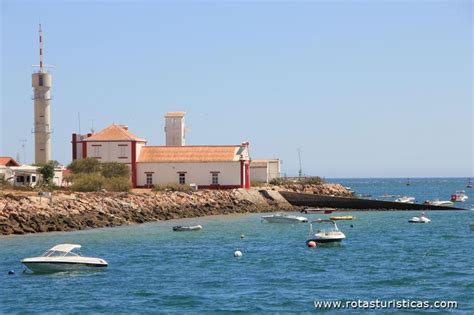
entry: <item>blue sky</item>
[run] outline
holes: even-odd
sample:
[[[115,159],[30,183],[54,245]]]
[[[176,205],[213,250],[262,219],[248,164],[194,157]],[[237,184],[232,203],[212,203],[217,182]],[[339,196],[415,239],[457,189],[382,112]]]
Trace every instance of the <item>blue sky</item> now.
[[[54,64],[52,96],[53,158],[67,164],[71,159],[71,134],[78,131],[78,112],[81,117],[81,132],[85,132],[92,126],[99,130],[114,122],[127,124],[132,132],[147,139],[150,145],[164,144],[164,112],[186,110],[189,129],[187,144],[232,144],[250,140],[252,158],[279,158],[283,160],[282,171],[289,176],[297,174],[299,169],[297,149],[301,149],[304,174],[331,177],[376,177],[473,176],[472,5],[469,1],[415,2],[340,1],[336,2],[177,2],[43,1],[3,1],[1,7],[1,70],[0,155],[15,156],[20,152],[23,162],[33,162],[34,141],[31,131],[33,124],[33,104],[31,100],[31,65],[38,63],[38,20],[43,24],[45,64]],[[24,152],[18,139],[28,139]]]

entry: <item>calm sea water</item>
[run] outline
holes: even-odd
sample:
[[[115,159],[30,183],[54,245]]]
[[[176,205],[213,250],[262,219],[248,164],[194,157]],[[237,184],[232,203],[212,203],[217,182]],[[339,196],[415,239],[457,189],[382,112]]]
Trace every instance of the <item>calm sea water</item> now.
[[[397,299],[444,300],[459,301],[458,313],[474,313],[474,233],[469,228],[469,223],[474,223],[474,211],[427,212],[433,223],[424,225],[412,225],[406,221],[419,212],[353,212],[358,220],[342,222],[338,225],[348,238],[340,246],[311,249],[304,246],[309,227],[305,224],[290,225],[262,223],[259,214],[211,217],[161,222],[123,227],[63,233],[48,233],[31,235],[0,237],[0,313],[10,314],[21,313],[146,313],[155,312],[187,313],[196,312],[225,313],[229,312],[246,313],[314,313],[313,301],[342,299],[385,300]],[[105,258],[110,264],[104,272],[61,273],[46,275],[22,274],[20,259],[38,255],[57,243],[78,243],[83,245],[82,254]],[[465,186],[465,180],[449,179],[413,180],[408,189],[401,180],[338,180],[361,193],[380,194],[387,192],[413,195],[422,200],[434,197],[447,198],[452,191]],[[179,233],[171,231],[171,227],[178,224],[202,224],[205,229],[199,232]],[[242,258],[234,258],[233,253],[238,248],[244,253]],[[16,275],[6,275],[10,269],[16,270]],[[324,215],[309,215],[314,219]],[[474,199],[470,191],[470,202]]]

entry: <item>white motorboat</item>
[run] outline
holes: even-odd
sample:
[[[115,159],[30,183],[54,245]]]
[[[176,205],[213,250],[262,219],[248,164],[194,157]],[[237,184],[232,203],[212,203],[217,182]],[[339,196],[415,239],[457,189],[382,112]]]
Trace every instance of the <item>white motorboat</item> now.
[[[430,223],[431,221],[425,214],[423,211],[420,217],[414,217],[410,218],[408,222],[411,223]]]
[[[333,220],[327,220],[319,219],[312,222],[313,223],[325,223],[333,226],[327,228],[321,229],[314,234],[312,224],[310,224],[310,232],[308,237],[307,242],[313,241],[317,243],[329,243],[340,242],[346,238],[344,233],[339,230],[335,221]]]
[[[263,219],[270,223],[306,223],[309,221],[306,217],[290,215],[288,214],[275,214],[273,215],[268,215],[262,216],[262,220]]]
[[[413,197],[406,196],[398,198],[394,201],[397,202],[404,203],[408,203],[413,204],[415,202],[415,198]]]
[[[468,200],[468,196],[465,193],[465,191],[456,191],[455,193],[451,195],[451,201],[456,202],[464,202]]]
[[[81,256],[77,253],[73,252],[73,250],[81,248],[81,245],[75,244],[60,244],[53,247],[38,257],[26,258],[21,261],[27,268],[36,273],[45,273],[67,271],[85,270],[100,269],[108,266],[108,263],[104,260],[100,258],[86,257]]]
[[[429,205],[438,206],[449,206],[449,207],[454,205],[454,203],[448,200],[443,200],[435,199],[433,200],[429,200],[425,201],[425,204]]]
[[[200,225],[196,225],[194,226],[175,226],[173,227],[173,231],[181,231],[179,232],[186,231],[195,231],[202,230],[203,227]]]

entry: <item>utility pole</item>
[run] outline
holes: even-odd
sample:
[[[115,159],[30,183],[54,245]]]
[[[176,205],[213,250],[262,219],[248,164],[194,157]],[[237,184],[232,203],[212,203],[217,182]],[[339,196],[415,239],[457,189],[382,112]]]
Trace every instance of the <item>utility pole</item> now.
[[[302,149],[298,148],[299,165],[299,177],[302,177],[303,173],[302,168],[301,153],[301,150]]]
[[[27,140],[28,139],[19,139],[18,141],[20,142],[21,146],[21,153],[23,157],[23,159],[26,155],[25,151]],[[19,152],[17,155],[17,159],[20,164],[21,162],[20,156],[21,157],[20,153]]]

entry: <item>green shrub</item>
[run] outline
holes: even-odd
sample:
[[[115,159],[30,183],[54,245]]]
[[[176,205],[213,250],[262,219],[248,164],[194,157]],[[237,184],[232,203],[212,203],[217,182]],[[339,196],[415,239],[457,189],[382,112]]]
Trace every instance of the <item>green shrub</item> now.
[[[115,177],[111,178],[106,178],[105,180],[104,187],[107,191],[120,192],[128,192],[131,188],[131,183],[129,177]]]
[[[86,158],[84,159],[79,159],[75,160],[67,166],[67,168],[72,171],[71,172],[75,174],[88,173],[96,173],[100,172],[101,166],[99,161],[95,158]]]
[[[155,185],[153,189],[155,191],[171,191],[188,192],[192,192],[193,190],[190,185],[174,184],[163,184],[159,185]]]
[[[86,192],[99,191],[103,189],[106,182],[106,179],[102,175],[93,173],[89,174],[78,174],[73,176],[73,184],[70,189],[74,191]]]
[[[299,182],[303,184],[318,185],[320,185],[324,183],[324,182],[319,176],[316,176],[312,177],[306,177],[301,179],[303,180],[299,181]]]
[[[115,162],[107,162],[99,164],[101,169],[100,172],[105,178],[109,178],[120,177],[130,178],[130,168],[125,164],[123,164]]]
[[[278,185],[276,186],[282,185],[286,183],[288,183],[288,181],[287,181],[283,178],[275,178],[270,181],[271,186],[272,185]]]
[[[255,182],[251,182],[251,186],[254,187],[263,187],[267,186],[267,183],[265,182],[257,181],[253,181]]]
[[[270,181],[270,184],[279,186],[287,184],[301,184],[316,185],[320,185],[324,183],[324,181],[321,177],[317,176],[313,176],[311,177],[291,177],[285,178],[279,177],[281,178],[276,178]]]

